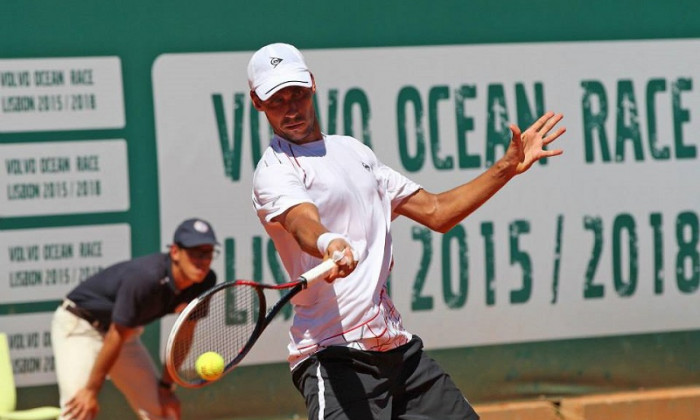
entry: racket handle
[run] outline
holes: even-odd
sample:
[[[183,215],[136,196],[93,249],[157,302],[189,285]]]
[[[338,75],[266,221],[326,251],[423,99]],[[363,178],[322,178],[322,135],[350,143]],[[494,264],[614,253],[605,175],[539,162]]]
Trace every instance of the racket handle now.
[[[336,263],[339,259],[334,258],[325,260],[320,264],[301,275],[300,277],[304,278],[307,282],[307,286],[320,278],[325,277],[336,265]],[[340,256],[342,259],[342,254]]]

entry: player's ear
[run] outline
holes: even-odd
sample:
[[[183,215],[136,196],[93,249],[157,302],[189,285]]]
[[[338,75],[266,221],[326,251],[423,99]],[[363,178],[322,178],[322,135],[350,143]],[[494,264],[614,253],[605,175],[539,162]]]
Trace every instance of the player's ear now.
[[[311,79],[312,83],[312,93],[314,93],[316,92],[316,88],[315,79],[313,75],[314,74],[310,72]]]
[[[263,111],[262,106],[262,102],[260,98],[257,95],[254,90],[250,90],[250,96],[254,106],[258,111]]]

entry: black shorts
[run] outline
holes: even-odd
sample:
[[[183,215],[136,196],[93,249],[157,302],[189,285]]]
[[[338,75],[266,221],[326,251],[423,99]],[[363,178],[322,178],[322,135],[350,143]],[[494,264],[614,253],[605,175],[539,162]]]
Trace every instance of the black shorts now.
[[[319,351],[293,370],[292,375],[294,384],[305,398],[309,420],[392,420],[396,419],[449,420],[479,420],[478,416],[449,376],[439,365],[422,351],[423,342],[415,335],[408,344],[386,352],[364,351],[343,347],[332,347]]]

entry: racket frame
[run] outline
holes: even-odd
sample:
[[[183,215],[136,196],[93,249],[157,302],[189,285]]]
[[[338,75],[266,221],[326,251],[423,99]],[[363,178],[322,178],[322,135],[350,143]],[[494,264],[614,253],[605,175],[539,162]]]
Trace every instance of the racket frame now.
[[[334,268],[340,257],[334,255],[334,259],[328,259],[300,276],[297,281],[275,285],[259,283],[247,280],[236,280],[221,283],[206,291],[191,301],[178,316],[171,330],[166,344],[165,355],[166,369],[175,383],[187,388],[199,388],[214,382],[218,380],[236,367],[250,351],[264,330],[285,305],[297,294],[319,279],[323,277]],[[216,293],[222,289],[245,285],[251,287],[258,294],[260,306],[256,324],[247,342],[233,359],[227,362],[221,375],[216,380],[207,380],[198,377],[194,382],[183,379],[178,373],[178,369],[174,360],[173,351],[178,334],[191,313],[197,309]],[[275,290],[290,289],[268,311],[263,291],[265,289],[271,289]]]

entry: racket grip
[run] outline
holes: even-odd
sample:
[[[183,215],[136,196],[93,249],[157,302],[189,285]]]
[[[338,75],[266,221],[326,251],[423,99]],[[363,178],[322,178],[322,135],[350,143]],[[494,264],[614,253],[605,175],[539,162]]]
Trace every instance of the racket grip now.
[[[338,261],[334,258],[332,259],[328,259],[324,261],[320,264],[306,272],[300,276],[306,280],[308,285],[319,279],[323,277],[336,266],[336,261]]]

